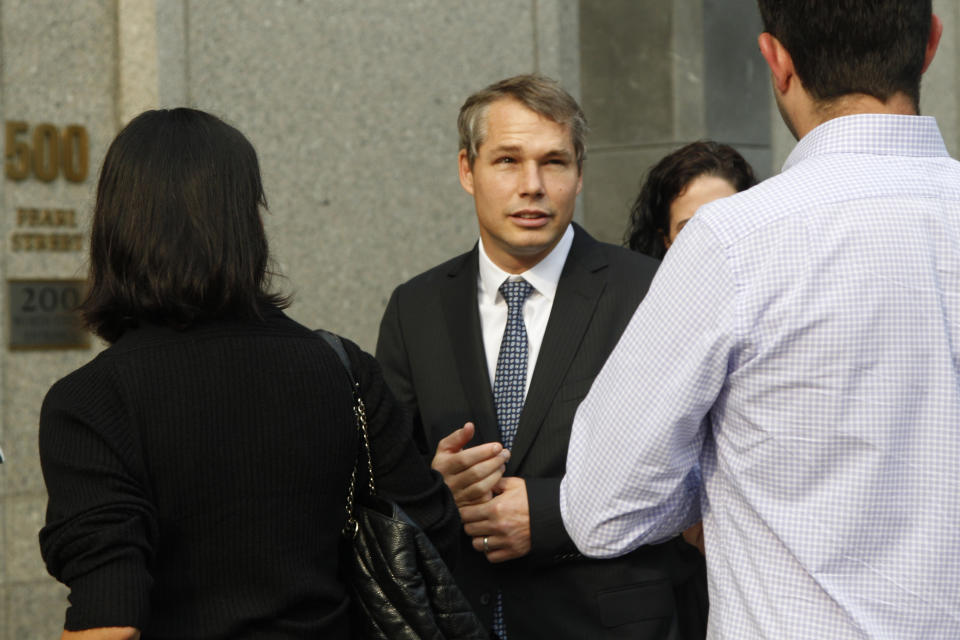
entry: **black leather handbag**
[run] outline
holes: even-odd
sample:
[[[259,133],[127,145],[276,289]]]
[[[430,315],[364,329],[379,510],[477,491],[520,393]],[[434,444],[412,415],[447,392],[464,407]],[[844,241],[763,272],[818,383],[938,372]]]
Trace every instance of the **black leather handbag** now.
[[[334,348],[343,363],[351,382],[354,398],[354,407],[361,450],[351,476],[346,507],[347,513],[341,562],[343,577],[350,591],[354,634],[355,638],[387,640],[486,640],[488,636],[457,585],[451,573],[426,535],[394,502],[376,494],[365,409],[359,385],[352,373],[350,362],[339,336],[319,329],[319,334]],[[360,456],[364,450],[369,480],[366,492],[358,494],[356,484]]]

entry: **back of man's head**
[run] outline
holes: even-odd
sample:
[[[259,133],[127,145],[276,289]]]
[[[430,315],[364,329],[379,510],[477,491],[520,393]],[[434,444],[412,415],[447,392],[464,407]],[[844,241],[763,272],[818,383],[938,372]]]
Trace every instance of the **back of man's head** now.
[[[777,38],[790,54],[797,74],[807,92],[816,100],[826,102],[850,94],[868,94],[886,103],[895,93],[904,93],[918,108],[920,81],[931,24],[931,0],[758,0],[765,31]]]

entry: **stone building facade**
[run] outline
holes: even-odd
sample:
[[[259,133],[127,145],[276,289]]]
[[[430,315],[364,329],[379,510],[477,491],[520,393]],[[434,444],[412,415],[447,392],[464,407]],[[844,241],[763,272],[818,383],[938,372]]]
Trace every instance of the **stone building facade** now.
[[[56,638],[62,624],[67,590],[48,577],[38,552],[37,533],[44,519],[45,492],[36,452],[37,419],[42,398],[51,384],[104,348],[98,340],[72,332],[63,319],[85,274],[86,236],[97,173],[107,146],[123,124],[143,109],[184,105],[211,111],[243,130],[258,150],[270,209],[266,223],[283,291],[294,294],[291,315],[305,324],[344,333],[372,351],[381,314],[393,286],[473,244],[477,234],[472,202],[458,184],[456,116],[460,104],[471,91],[512,74],[536,71],[558,78],[581,102],[591,123],[584,188],[576,218],[598,237],[619,243],[641,175],[649,165],[682,143],[708,136],[738,146],[764,178],[775,172],[793,145],[771,102],[767,71],[755,45],[760,23],[753,0],[111,0],[0,0],[0,117],[4,126],[4,175],[0,183],[0,365],[0,444],[8,460],[0,468],[0,639]],[[923,110],[937,116],[953,151],[959,142],[956,29],[960,21],[960,5],[949,0],[934,1],[946,27],[941,49],[924,85]]]

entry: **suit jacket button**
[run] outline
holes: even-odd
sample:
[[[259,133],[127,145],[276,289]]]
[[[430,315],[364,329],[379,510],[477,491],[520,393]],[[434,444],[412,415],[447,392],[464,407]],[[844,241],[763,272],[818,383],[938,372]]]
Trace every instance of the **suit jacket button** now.
[[[485,606],[490,604],[491,598],[489,593],[483,593],[480,597],[480,603]]]

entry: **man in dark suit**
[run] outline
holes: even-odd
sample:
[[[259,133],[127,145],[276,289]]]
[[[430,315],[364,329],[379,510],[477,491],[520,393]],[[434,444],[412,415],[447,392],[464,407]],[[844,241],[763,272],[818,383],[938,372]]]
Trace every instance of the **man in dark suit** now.
[[[684,638],[691,616],[678,609],[674,589],[701,564],[695,550],[679,540],[643,548],[616,560],[595,561],[580,556],[563,527],[559,507],[559,491],[574,412],[642,298],[657,268],[656,260],[596,241],[572,221],[576,197],[581,188],[586,122],[578,103],[554,82],[540,76],[520,76],[503,80],[469,97],[460,111],[459,175],[463,188],[474,197],[481,241],[472,250],[418,276],[395,289],[382,321],[376,354],[397,397],[412,410],[423,449],[454,494],[464,525],[464,548],[456,575],[484,623],[502,639],[583,638]]]

